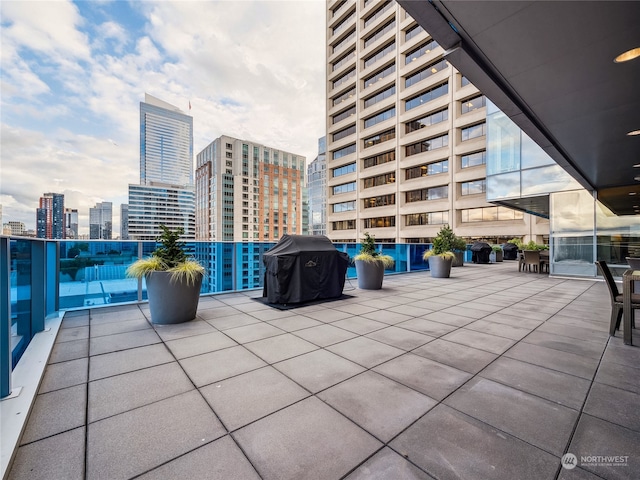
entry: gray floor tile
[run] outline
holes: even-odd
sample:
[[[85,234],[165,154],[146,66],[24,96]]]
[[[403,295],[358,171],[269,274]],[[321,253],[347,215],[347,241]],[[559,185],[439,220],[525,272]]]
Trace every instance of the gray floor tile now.
[[[587,415],[583,414],[580,419],[568,451],[577,457],[579,466],[604,478],[614,480],[619,479],[634,480],[640,477],[640,433]],[[598,463],[597,458],[590,461],[582,461],[581,456],[590,457],[599,455],[617,455],[626,457],[626,465],[615,464],[607,462]]]
[[[398,383],[373,372],[365,372],[320,393],[318,397],[382,441],[386,443],[434,406],[438,403],[432,399]]]
[[[198,319],[178,324],[155,324],[154,327],[156,332],[164,342],[196,335],[201,335],[214,332],[217,330],[205,320]]]
[[[86,385],[82,384],[75,386],[38,395],[35,400],[26,428],[21,439],[21,444],[30,443],[65,431],[84,426],[86,422],[85,416],[87,403]]]
[[[392,448],[436,478],[444,480],[465,478],[472,479],[536,480],[553,479],[559,464],[559,458],[501,432],[490,426],[444,405],[439,405],[430,411],[390,444]]]
[[[357,337],[353,339],[327,347],[328,350],[363,366],[367,369],[405,353],[403,350],[387,345],[365,337]]]
[[[506,314],[502,312],[498,312],[489,315],[483,318],[484,320],[489,321],[496,323],[511,325],[518,327],[530,329],[534,329],[544,322],[540,320],[534,320],[521,317],[517,315],[510,314]]]
[[[199,387],[259,368],[267,364],[242,346],[238,346],[180,360],[180,363],[195,385]]]
[[[625,390],[640,394],[639,370],[636,368],[616,363],[602,362],[595,377],[595,381],[604,384],[616,387]]]
[[[588,380],[553,370],[508,358],[502,357],[495,361],[478,375],[513,387],[526,392],[545,398],[553,402],[578,410],[583,406],[590,384]]]
[[[490,313],[485,310],[476,309],[472,308],[469,308],[464,304],[458,305],[449,307],[440,311],[444,313],[448,313],[453,315],[457,315],[469,317],[475,319],[479,319],[485,317]]]
[[[327,309],[305,313],[305,317],[306,316],[324,323],[329,323],[351,317],[353,314],[341,311],[331,308],[327,308]]]
[[[619,345],[615,341],[620,339],[613,337],[607,345],[602,361],[608,363],[616,363],[636,368],[640,368],[640,347],[636,341],[634,346],[623,345],[621,341]],[[634,335],[634,339],[640,337],[640,335]],[[622,335],[617,332],[618,337]],[[637,318],[640,315],[636,314]]]
[[[375,331],[366,335],[367,337],[404,350],[411,350],[434,340],[434,337],[421,334],[416,332],[393,326],[388,326],[390,327]]]
[[[76,385],[82,384],[87,382],[89,358],[81,358],[50,365],[46,368],[44,376],[38,393],[44,393]]]
[[[464,345],[440,339],[434,341],[412,351],[412,353],[461,370],[466,372],[475,374],[484,368],[498,357],[498,355]]]
[[[519,390],[482,378],[474,378],[446,399],[444,403],[475,418],[555,455],[562,456],[578,418],[578,411],[559,406],[555,403],[523,392]]]
[[[171,362],[175,360],[165,345],[160,343],[151,345],[94,356],[90,358],[89,367],[89,380],[91,381],[140,369]]]
[[[136,319],[146,318],[143,311],[139,307],[134,305],[135,306],[116,306],[112,307],[107,310],[102,308],[98,309],[92,309],[90,315],[90,325],[93,326],[99,324],[119,322]],[[148,310],[148,305],[145,305],[147,312]]]
[[[408,353],[375,368],[375,371],[427,395],[440,401],[471,378],[470,374],[454,368],[413,354]]]
[[[429,313],[434,309],[410,305],[412,304],[404,304],[393,307],[386,309],[391,312],[399,313],[407,315],[414,317],[420,317]]]
[[[56,340],[57,343],[61,343],[71,341],[85,339],[89,338],[89,326],[79,326],[77,327],[67,328],[59,330]]]
[[[253,342],[247,343],[243,346],[265,361],[270,364],[303,354],[318,349],[318,346],[289,333],[281,335],[267,338]]]
[[[584,378],[590,380],[594,377],[599,361],[596,359],[528,343],[520,342],[507,351],[504,356],[566,373]]]
[[[297,315],[294,317],[290,317],[269,321],[268,323],[273,326],[287,332],[292,332],[310,327],[323,325],[323,323],[301,315]]]
[[[537,331],[583,340],[592,341],[602,343],[606,343],[609,336],[608,331],[591,329],[589,328],[555,324],[546,321],[544,324],[537,328]]]
[[[286,333],[282,330],[264,322],[263,322],[225,330],[225,334],[227,335],[239,343],[243,343],[250,342]]]
[[[88,311],[78,311],[81,315],[70,315],[71,312],[66,312],[61,323],[61,329],[72,328],[74,327],[87,326],[89,325],[89,315]]]
[[[144,318],[137,318],[125,321],[100,324],[96,324],[91,327],[91,338],[95,337],[120,333],[124,333],[132,331],[148,329],[152,328],[151,324]]]
[[[362,372],[365,370],[363,367],[332,353],[325,350],[317,350],[276,364],[275,363],[274,367],[299,384],[311,392],[315,393]]]
[[[457,329],[458,327],[439,322],[428,320],[424,318],[415,318],[395,325],[398,327],[428,335],[434,337],[439,337]]]
[[[296,314],[290,311],[285,310],[281,310],[274,308],[270,308],[268,309],[258,310],[250,313],[251,315],[264,322],[295,316]]]
[[[194,389],[192,383],[177,363],[173,362],[106,378],[90,382],[88,389],[88,421],[92,422],[161,400]]]
[[[429,480],[433,478],[387,447],[386,447],[368,460],[347,477],[346,480]]]
[[[90,424],[88,428],[87,447],[87,478],[105,479],[128,478],[141,474],[190,451],[206,443],[225,435],[225,430],[200,394],[194,390]]]
[[[321,347],[325,347],[337,343],[356,337],[357,334],[338,328],[328,324],[323,324],[319,326],[297,331],[293,334]]]
[[[467,329],[464,327],[441,337],[445,340],[465,345],[492,353],[497,354],[502,354],[516,342],[513,340]]]
[[[214,351],[224,348],[235,346],[238,344],[223,333],[216,331],[212,331],[212,333],[207,333],[173,340],[166,342],[166,345],[177,359],[180,359]]]
[[[326,479],[335,479],[345,475],[381,447],[381,443],[328,406],[315,398],[309,398],[284,409],[237,431],[233,435],[263,479],[296,480],[301,478]]]
[[[330,325],[361,335],[363,335],[387,327],[388,324],[357,316],[352,317],[334,322]]]
[[[586,404],[584,408],[584,412],[590,415],[625,427],[640,432],[640,394],[618,389],[614,387],[594,382],[589,393]]]
[[[526,328],[516,327],[512,325],[501,324],[484,320],[478,320],[465,326],[466,329],[477,331],[497,336],[508,338],[514,340],[520,340],[531,332],[531,330]]]
[[[604,342],[600,343],[578,340],[538,331],[534,331],[522,340],[523,342],[563,351],[596,359],[600,359],[605,346]]]
[[[16,453],[12,468],[7,477],[8,480],[51,480],[55,479],[66,480],[85,480],[85,428],[81,427],[26,445],[19,447]]]
[[[225,330],[258,323],[262,321],[250,315],[243,313],[236,313],[236,314],[225,316],[217,316],[213,314],[207,317],[205,321],[220,330]],[[218,310],[217,308],[212,310]]]
[[[391,312],[387,310],[376,310],[361,315],[362,317],[392,325],[414,318],[411,316],[395,312]]]
[[[88,357],[89,353],[89,339],[85,339],[70,341],[62,343],[56,343],[53,348],[49,360],[48,364],[58,363],[79,358]]]
[[[558,477],[558,480],[600,480],[603,478],[591,473],[578,467],[574,467],[573,469],[562,468]]]
[[[216,383],[200,388],[201,393],[214,410],[229,431],[235,430],[267,415],[309,396],[307,391],[271,367],[265,367]]]
[[[475,321],[475,319],[468,317],[459,315],[455,315],[450,313],[444,313],[441,311],[438,311],[427,314],[419,318],[457,327],[461,327]]]
[[[141,480],[162,480],[173,479],[208,480],[212,479],[229,480],[260,480],[260,477],[239,448],[229,436],[226,436],[194,450],[137,478]]]
[[[333,307],[337,310],[342,311],[348,313],[352,315],[360,315],[371,312],[375,311],[377,308],[369,305],[361,304],[349,304]]]
[[[98,337],[90,339],[90,355],[96,355],[118,351],[159,343],[162,341],[154,330],[149,329]]]

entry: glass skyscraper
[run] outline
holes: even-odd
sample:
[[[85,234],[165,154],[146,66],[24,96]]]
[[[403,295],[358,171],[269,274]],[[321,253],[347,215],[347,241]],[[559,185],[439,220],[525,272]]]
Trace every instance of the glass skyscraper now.
[[[184,227],[184,239],[193,239],[195,234],[195,190],[193,176],[193,118],[174,106],[146,93],[145,102],[140,102],[140,185],[129,185],[129,213],[128,234],[130,239],[143,240],[155,240],[160,234],[159,226],[163,224],[171,228]]]
[[[39,207],[37,210],[37,238],[60,239],[65,238],[64,195],[56,193],[46,193],[40,198]]]

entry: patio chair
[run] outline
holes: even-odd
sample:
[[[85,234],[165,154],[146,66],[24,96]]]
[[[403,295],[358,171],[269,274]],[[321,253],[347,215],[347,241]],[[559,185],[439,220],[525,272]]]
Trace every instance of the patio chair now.
[[[526,268],[528,272],[531,272],[531,266],[534,272],[540,272],[540,255],[539,251],[533,250],[523,250],[524,257],[524,261],[523,268]]]
[[[623,313],[623,295],[619,292],[618,287],[614,280],[606,261],[597,261],[595,263],[606,282],[610,295],[612,306],[609,334],[614,337],[615,331],[619,329]],[[640,294],[633,293],[632,296],[632,308],[640,308]],[[635,328],[634,324],[631,328]]]

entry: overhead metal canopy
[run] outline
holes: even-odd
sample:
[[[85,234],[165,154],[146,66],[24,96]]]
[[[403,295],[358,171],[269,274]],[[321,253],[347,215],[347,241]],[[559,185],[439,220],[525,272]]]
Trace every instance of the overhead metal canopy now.
[[[623,63],[615,63],[613,58],[630,49],[640,47],[640,1],[431,1],[398,0],[399,4],[445,49],[447,59],[583,186],[590,191],[597,191],[598,199],[617,215],[638,215],[640,202],[640,136],[627,136],[628,132],[640,129],[640,58]]]

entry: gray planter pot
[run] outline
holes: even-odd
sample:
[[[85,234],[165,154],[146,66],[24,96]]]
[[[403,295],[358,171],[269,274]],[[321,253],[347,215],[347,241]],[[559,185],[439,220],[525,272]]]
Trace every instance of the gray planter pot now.
[[[454,251],[455,257],[453,260],[452,265],[454,267],[464,266],[464,256],[465,252],[457,251],[455,253]]]
[[[432,277],[437,278],[449,278],[452,266],[453,260],[452,258],[445,258],[441,256],[437,255],[432,255],[428,260],[431,274]]]
[[[165,272],[154,272],[146,276],[146,284],[152,323],[157,324],[174,324],[186,322],[195,318],[200,295],[200,291],[202,282],[202,274],[193,285],[188,285],[183,281],[171,282],[171,273]]]
[[[495,261],[498,262],[503,262],[503,251],[496,251],[495,254]]]
[[[360,260],[355,260],[358,284],[359,289],[363,289],[372,290],[381,289],[383,281],[385,269],[383,263],[378,261],[374,262],[367,262]]]

